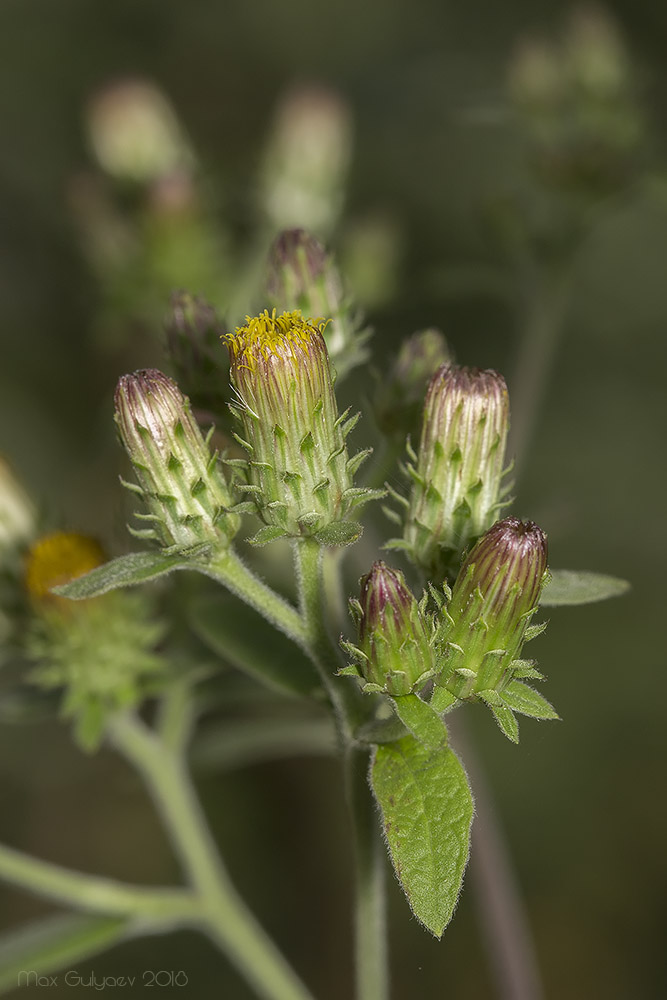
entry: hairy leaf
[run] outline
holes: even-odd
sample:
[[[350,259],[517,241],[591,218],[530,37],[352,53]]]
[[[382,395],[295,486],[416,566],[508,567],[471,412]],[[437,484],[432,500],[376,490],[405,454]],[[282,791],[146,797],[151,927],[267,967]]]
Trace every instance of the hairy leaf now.
[[[75,600],[81,600],[95,597],[115,589],[146,583],[175,570],[191,568],[193,563],[181,553],[168,555],[158,551],[153,552],[147,551],[120,556],[63,585],[54,588],[54,593]]]
[[[551,570],[551,578],[545,587],[539,603],[543,606],[561,606],[593,603],[621,595],[630,589],[630,583],[620,578],[586,571]]]
[[[473,801],[467,778],[460,761],[451,749],[445,746],[435,749],[428,748],[409,735],[398,741],[379,746],[376,751],[371,774],[372,786],[382,811],[385,832],[395,871],[415,915],[435,937],[440,937],[451,918],[457,901],[469,852],[470,829],[473,813]]]

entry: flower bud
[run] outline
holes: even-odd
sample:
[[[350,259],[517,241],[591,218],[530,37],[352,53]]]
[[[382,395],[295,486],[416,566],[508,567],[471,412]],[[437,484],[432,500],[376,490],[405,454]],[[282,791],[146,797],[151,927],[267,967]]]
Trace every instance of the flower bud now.
[[[393,364],[379,387],[375,400],[376,419],[382,432],[390,438],[400,437],[404,439],[406,434],[412,432],[417,423],[427,383],[440,366],[450,361],[450,355],[445,338],[439,330],[430,328],[415,333],[403,342]]]
[[[542,589],[547,577],[547,537],[535,523],[510,516],[496,523],[479,540],[465,559],[455,583],[447,610],[449,626],[447,632],[448,666],[439,683],[444,684],[459,697],[468,697],[477,691],[500,690],[512,677],[512,663],[519,657],[532,615],[536,609]]]
[[[248,484],[242,488],[251,495],[265,524],[274,529],[270,537],[319,534],[325,529],[344,520],[351,509],[372,496],[373,491],[352,490],[352,473],[366,453],[348,459],[344,438],[357,420],[339,416],[333,386],[333,373],[322,331],[322,320],[305,320],[297,310],[276,316],[274,309],[272,316],[266,311],[257,318],[247,317],[247,324],[226,338],[231,357],[231,375],[238,399],[235,409],[243,424],[246,440],[242,441],[250,456],[247,466]]]
[[[214,308],[203,298],[184,291],[172,293],[169,314],[165,324],[167,350],[177,378],[187,391],[192,404],[198,414],[203,411],[212,418],[228,416],[226,399],[223,404],[223,388],[229,381],[227,356],[220,344],[220,338],[225,334],[225,325],[219,318]]]
[[[359,646],[356,657],[359,672],[374,690],[381,689],[395,696],[405,695],[424,684],[431,677],[434,663],[430,631],[416,600],[407,586],[402,573],[379,561],[374,563],[370,572],[361,582],[360,602],[356,607],[358,616]],[[355,652],[352,646],[348,651]]]
[[[239,517],[226,512],[232,501],[229,489],[216,455],[211,453],[191,412],[189,401],[171,379],[156,369],[146,369],[120,378],[115,395],[115,418],[121,439],[133,465],[141,487],[129,486],[143,497],[151,513],[135,515],[152,523],[152,527],[140,532],[130,530],[139,537],[156,539],[164,547],[182,550],[203,544],[219,547],[227,545],[239,529]]]
[[[289,229],[279,234],[269,251],[267,282],[267,292],[272,304],[278,311],[298,309],[306,316],[325,316],[330,318],[323,332],[329,355],[339,379],[369,356],[365,346],[371,331],[362,329],[362,317],[345,295],[341,277],[332,257],[318,240],[303,229]]]
[[[351,123],[347,107],[336,93],[323,87],[297,87],[284,95],[278,107],[273,129],[265,156],[260,194],[265,213],[273,227],[280,229],[296,224],[322,233],[333,229],[341,211],[344,185],[348,169],[351,151]]]
[[[87,119],[90,142],[100,166],[110,175],[122,181],[151,182],[183,170],[188,171],[194,163],[194,157],[174,111],[167,99],[159,89],[147,81],[127,79],[115,82],[97,93],[90,102]]]
[[[502,495],[501,485],[505,447],[509,423],[509,401],[504,378],[494,371],[443,365],[432,378],[427,389],[420,445],[415,467],[408,466],[413,482],[409,507],[404,527],[404,538],[413,559],[434,579],[446,577],[456,563],[459,554],[493,523]]]

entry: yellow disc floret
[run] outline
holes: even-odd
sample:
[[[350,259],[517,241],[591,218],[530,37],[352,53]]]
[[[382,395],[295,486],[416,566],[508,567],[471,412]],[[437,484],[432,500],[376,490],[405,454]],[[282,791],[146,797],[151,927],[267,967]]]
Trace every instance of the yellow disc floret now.
[[[105,562],[106,556],[101,545],[93,538],[75,533],[58,532],[40,538],[31,547],[26,558],[25,583],[30,596],[37,602],[57,602],[69,605],[71,603],[50,593],[52,588],[71,581]]]
[[[257,317],[246,316],[246,324],[236,329],[235,333],[225,336],[233,361],[250,368],[260,359],[267,361],[269,357],[279,353],[307,350],[312,344],[314,339],[319,341],[322,331],[326,325],[323,318],[304,318],[299,310],[283,313],[277,316],[275,307],[270,314],[267,309]]]

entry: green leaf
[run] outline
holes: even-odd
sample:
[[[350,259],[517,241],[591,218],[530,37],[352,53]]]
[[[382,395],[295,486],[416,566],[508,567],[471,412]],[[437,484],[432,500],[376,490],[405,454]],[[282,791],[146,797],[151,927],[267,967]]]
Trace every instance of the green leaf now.
[[[504,701],[512,710],[537,719],[559,719],[558,714],[550,703],[536,690],[518,680],[512,680],[503,691],[502,697]]]
[[[58,915],[46,918],[0,937],[0,993],[23,985],[20,974],[29,970],[42,976],[70,966],[75,962],[85,960],[103,951],[132,934],[131,917],[103,917],[91,915]]]
[[[190,623],[194,631],[205,644],[227,662],[273,689],[288,694],[302,697],[316,695],[320,690],[319,679],[313,666],[297,646],[284,634],[277,631],[254,610],[231,594],[221,591],[193,602],[188,611]]]
[[[473,814],[473,802],[465,771],[451,748],[429,749],[409,735],[398,741],[379,746],[376,751],[371,773],[372,787],[382,811],[384,826],[394,868],[414,914],[434,936],[440,938],[451,918],[458,898],[469,853],[470,828]]]
[[[419,698],[415,693],[392,698],[396,713],[403,724],[421,743],[430,748],[437,748],[446,744],[447,740],[447,730],[442,720],[433,707]]]
[[[338,546],[346,546],[355,542],[361,536],[363,529],[360,523],[353,521],[340,521],[333,522],[316,532],[314,537],[321,545],[329,547]]]
[[[630,583],[620,578],[586,571],[551,570],[551,577],[544,589],[540,601],[540,605],[549,607],[592,603],[621,595],[630,589]]]
[[[486,690],[479,692],[479,697],[489,708],[504,735],[513,743],[519,743],[519,726],[513,712],[505,702],[503,698],[494,690]]]
[[[53,588],[53,593],[75,600],[81,600],[95,597],[115,589],[142,584],[156,579],[175,570],[191,568],[193,562],[181,553],[168,555],[158,551],[132,553],[116,558],[105,564],[66,584]]]

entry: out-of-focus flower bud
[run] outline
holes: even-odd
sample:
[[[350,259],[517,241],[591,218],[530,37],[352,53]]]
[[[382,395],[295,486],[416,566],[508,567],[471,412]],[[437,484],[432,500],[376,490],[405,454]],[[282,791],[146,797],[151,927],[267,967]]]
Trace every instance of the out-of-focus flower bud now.
[[[359,647],[344,642],[342,647],[354,657],[356,665],[342,672],[355,673],[366,681],[364,689],[368,691],[382,691],[395,696],[403,696],[421,688],[433,675],[434,658],[433,649],[433,629],[421,613],[418,603],[407,586],[402,573],[379,561],[374,563],[370,572],[361,582],[360,601],[351,602],[351,609],[359,628]]]
[[[231,375],[239,402],[234,407],[243,425],[245,437],[241,442],[250,455],[246,467],[248,482],[245,487],[266,527],[254,540],[259,542],[286,535],[294,537],[314,535],[326,543],[337,544],[336,532],[342,541],[354,541],[361,527],[345,523],[352,509],[378,493],[352,487],[352,475],[368,452],[349,458],[344,440],[356,422],[356,417],[339,416],[333,386],[334,377],[322,331],[323,321],[303,318],[298,310],[276,316],[275,311],[247,319],[247,324],[226,338],[230,353]]]
[[[451,360],[447,343],[443,334],[437,329],[431,328],[415,333],[404,341],[388,373],[384,375],[377,391],[374,403],[376,418],[379,428],[387,437],[403,439],[417,427],[426,385],[437,369]]]
[[[510,516],[495,523],[475,545],[465,560],[457,577],[447,609],[447,668],[438,683],[445,684],[459,698],[474,696],[476,692],[492,690],[501,692],[514,675],[513,666],[520,654],[532,616],[537,607],[542,588],[547,578],[547,537],[535,523]]]
[[[501,375],[491,370],[482,370],[443,365],[432,378],[427,389],[420,445],[414,464],[407,467],[414,482],[404,525],[404,542],[412,559],[435,581],[454,575],[460,553],[493,523],[501,501],[504,454],[509,422],[509,406],[507,388]]]
[[[36,523],[36,512],[32,502],[11,471],[7,464],[0,458],[0,554],[15,549],[25,543],[34,535]]]
[[[305,316],[325,316],[330,318],[323,332],[329,355],[339,379],[367,359],[368,352],[365,346],[371,332],[363,327],[363,318],[344,292],[342,278],[331,256],[317,239],[303,229],[289,229],[279,234],[269,252],[267,282],[267,292],[272,305],[279,311],[292,311],[298,308]]]
[[[220,342],[226,331],[214,308],[204,299],[184,291],[174,292],[170,302],[170,310],[165,326],[167,350],[179,383],[186,389],[193,406],[200,416],[202,411],[210,419],[223,417],[227,411],[226,400],[223,406],[223,387],[229,381],[229,369],[227,353],[222,348]]]
[[[194,164],[194,156],[172,106],[161,91],[150,82],[139,80],[122,80],[109,85],[93,96],[89,104],[87,118],[89,137],[94,154],[103,170],[117,180],[141,183],[150,183],[169,175],[190,171]]]
[[[122,442],[133,464],[140,486],[128,486],[146,502],[150,513],[135,515],[141,520],[149,521],[151,527],[140,531],[129,529],[138,537],[156,539],[163,547],[184,550],[204,544],[218,548],[228,545],[240,526],[239,516],[228,512],[233,499],[216,454],[212,455],[191,412],[189,401],[174,382],[158,370],[148,368],[120,378],[115,395],[115,419]]]
[[[50,690],[62,688],[64,692],[61,708],[63,716],[74,720],[76,741],[83,750],[96,750],[102,737],[108,716],[136,705],[147,692],[156,690],[157,679],[164,670],[155,648],[165,629],[153,616],[149,599],[142,593],[115,592],[91,599],[74,602],[50,593],[51,588],[71,581],[104,562],[105,553],[96,539],[73,533],[59,532],[39,539],[30,548],[26,561],[25,584],[32,601],[34,616],[25,641],[25,653],[36,665],[30,676],[31,682],[38,687]]]
[[[340,214],[351,151],[351,124],[347,107],[335,92],[314,86],[298,88],[286,94],[278,108],[272,135],[266,152],[261,185],[261,198],[264,210],[273,228],[280,230],[295,225],[326,235],[332,230]]]

